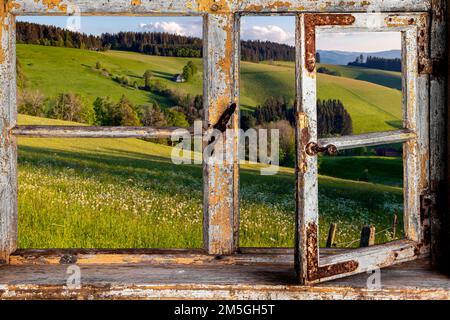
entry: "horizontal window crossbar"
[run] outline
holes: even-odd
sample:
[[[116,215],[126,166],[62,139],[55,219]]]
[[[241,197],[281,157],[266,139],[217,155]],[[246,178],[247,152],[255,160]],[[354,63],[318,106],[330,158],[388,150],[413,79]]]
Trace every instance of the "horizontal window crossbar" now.
[[[345,150],[364,147],[397,143],[403,143],[417,138],[416,133],[408,129],[401,130],[370,133],[364,134],[321,139],[319,141],[319,145],[327,145],[332,144],[337,147],[338,150]]]
[[[110,127],[88,126],[17,126],[11,129],[11,133],[17,136],[43,138],[124,138],[145,138],[149,139],[166,138],[170,138],[175,131],[180,129],[187,130],[192,135],[194,130],[190,128],[163,128],[141,127]]]

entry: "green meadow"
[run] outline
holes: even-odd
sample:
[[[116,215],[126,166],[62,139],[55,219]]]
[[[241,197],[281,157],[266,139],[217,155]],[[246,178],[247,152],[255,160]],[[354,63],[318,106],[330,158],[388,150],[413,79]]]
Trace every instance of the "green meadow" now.
[[[19,247],[25,248],[199,248],[202,244],[202,167],[197,165],[174,165],[171,161],[171,147],[135,139],[53,139],[19,138]],[[402,176],[401,160],[372,157],[361,157],[357,160],[366,165],[353,170],[354,177],[342,177],[320,176],[320,239],[323,246],[329,224],[335,222],[339,223],[338,244],[358,245],[349,243],[358,238],[362,225],[373,224],[381,231],[391,226],[394,213],[402,213],[403,199],[401,184]],[[294,192],[295,182],[293,169],[282,167],[276,176],[261,176],[259,165],[243,165],[241,172],[241,246],[274,246],[293,247],[294,231]],[[363,174],[365,166],[390,167],[392,160],[396,163],[384,180],[378,174],[376,183],[356,181],[356,174]],[[19,124],[75,124],[65,122],[19,115]],[[348,167],[336,158],[322,161],[321,166],[332,173]],[[389,230],[377,236],[377,241],[384,242],[392,238]],[[400,228],[397,235],[402,235]]]
[[[19,248],[198,248],[202,246],[202,167],[197,165],[174,165],[171,161],[172,147],[136,139],[49,139],[19,138]],[[191,82],[178,84],[172,80],[173,75],[180,72],[188,60],[194,61],[201,71],[201,60],[150,56],[118,51],[101,52],[18,44],[17,53],[27,79],[27,87],[39,90],[49,97],[68,91],[80,93],[91,101],[100,96],[109,96],[117,100],[124,93],[134,104],[145,104],[155,101],[165,107],[169,106],[164,97],[148,92],[120,85],[94,68],[97,61],[112,75],[127,76],[142,85],[144,70],[153,70],[153,81],[161,81],[173,90],[189,94],[202,94],[202,76],[200,71]],[[402,182],[402,161],[400,157],[380,157],[372,156],[350,157],[342,156],[334,158],[321,158],[319,172],[320,243],[324,246],[329,223],[338,223],[337,243],[341,247],[355,247],[363,225],[375,224],[379,233],[376,241],[380,243],[392,240],[391,227],[394,214],[399,214],[401,226],[403,205]],[[294,239],[295,181],[293,168],[281,168],[276,176],[260,176],[260,165],[245,164],[241,171],[241,208],[240,245],[254,247],[292,247]],[[318,74],[318,92],[321,99],[341,99],[352,118],[355,133],[395,129],[401,121],[401,94],[392,83],[397,75],[381,71],[390,80],[380,84],[380,75],[337,65],[341,70],[341,77]],[[294,96],[294,67],[292,63],[279,62],[258,64],[242,62],[241,97],[243,108],[252,109],[271,95],[283,95],[292,101]],[[48,125],[77,124],[48,119],[19,115],[19,124],[44,124]],[[396,237],[404,236],[400,226]]]

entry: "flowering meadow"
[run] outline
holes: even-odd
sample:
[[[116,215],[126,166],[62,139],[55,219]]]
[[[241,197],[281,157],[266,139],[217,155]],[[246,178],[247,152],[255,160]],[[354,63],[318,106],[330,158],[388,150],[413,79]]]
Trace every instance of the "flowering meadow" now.
[[[19,248],[202,248],[202,167],[197,165],[173,165],[170,158],[171,147],[135,139],[49,139],[19,138]],[[322,176],[319,183],[320,241],[324,246],[330,223],[338,223],[337,247],[357,247],[362,225],[374,224],[381,233],[376,236],[379,243],[392,240],[392,221],[394,213],[399,215],[399,225],[396,237],[402,237],[402,219],[403,201],[402,188]],[[261,176],[257,165],[241,167],[240,246],[261,247],[293,247],[294,236],[295,200],[294,196],[295,182],[293,169],[282,168],[276,176]],[[20,124],[63,124],[56,121],[20,115]]]

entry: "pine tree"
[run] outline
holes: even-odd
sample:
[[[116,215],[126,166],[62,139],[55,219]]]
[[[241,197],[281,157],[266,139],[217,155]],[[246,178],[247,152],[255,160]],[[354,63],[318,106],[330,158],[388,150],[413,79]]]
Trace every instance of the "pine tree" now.
[[[183,70],[182,75],[185,81],[190,81],[193,75],[192,73],[192,69],[187,65],[185,66],[184,66]]]

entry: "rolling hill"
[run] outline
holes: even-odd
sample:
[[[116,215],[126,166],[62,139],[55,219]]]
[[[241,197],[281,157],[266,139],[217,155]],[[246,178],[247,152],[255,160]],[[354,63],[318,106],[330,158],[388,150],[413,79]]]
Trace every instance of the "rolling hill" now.
[[[72,91],[82,93],[90,102],[99,96],[109,96],[117,100],[124,93],[134,104],[146,104],[156,100],[161,106],[171,106],[166,98],[155,94],[129,87],[125,87],[95,69],[95,65],[98,60],[109,75],[127,76],[139,85],[143,84],[142,74],[148,69],[152,70],[154,81],[160,81],[173,90],[193,95],[202,93],[202,76],[199,71],[190,83],[177,84],[172,79],[173,75],[180,72],[187,61],[192,60],[201,71],[203,65],[200,59],[163,57],[143,55],[129,52],[111,51],[99,52],[75,49],[29,45],[17,45],[17,55],[27,79],[27,86],[32,89],[39,89],[46,95],[51,97],[63,92]],[[398,86],[398,74],[381,71],[350,67],[334,66],[340,70],[342,77],[338,77],[321,74],[318,75],[318,94],[320,99],[340,99],[352,117],[354,133],[370,132],[397,128],[401,123],[402,116],[401,105],[401,91],[390,88]],[[268,96],[283,96],[292,102],[295,96],[294,63],[284,62],[272,64],[241,62],[241,103],[243,108],[250,109],[263,103]]]
[[[395,73],[385,71],[353,67],[326,65],[331,69],[340,71],[342,76],[338,77],[324,74],[318,74],[317,84],[318,90],[318,99],[338,99],[342,101],[345,107],[352,117],[354,133],[363,133],[386,130],[391,130],[402,126],[402,93],[398,90],[388,87],[392,84],[398,82],[400,75]],[[242,63],[242,79],[241,83],[242,95],[241,103],[248,108],[261,103],[267,97],[273,95],[281,95],[293,100],[295,87],[294,74],[294,62],[277,62],[273,64],[262,64]],[[257,92],[260,94],[252,96],[250,92]],[[364,77],[365,81],[358,80]]]

